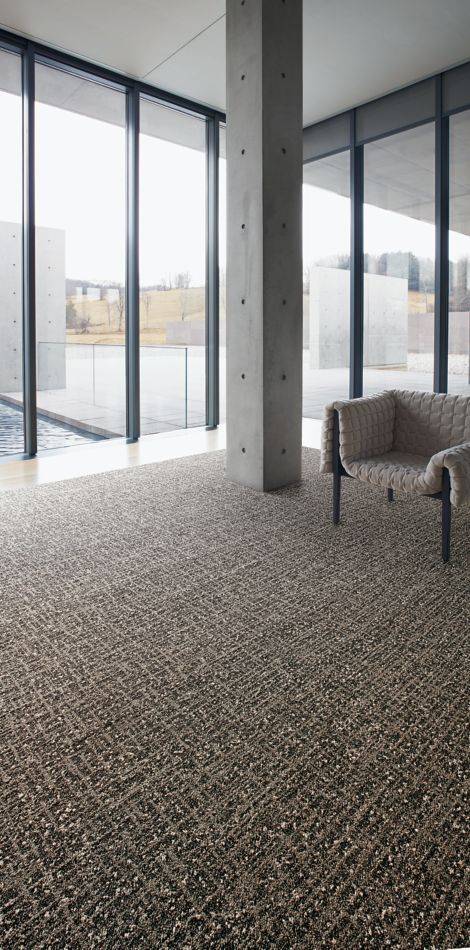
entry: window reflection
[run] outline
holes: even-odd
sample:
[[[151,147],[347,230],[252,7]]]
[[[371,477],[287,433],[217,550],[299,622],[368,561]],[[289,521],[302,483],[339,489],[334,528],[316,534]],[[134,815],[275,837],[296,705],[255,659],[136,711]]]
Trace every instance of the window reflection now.
[[[392,388],[399,388],[432,390],[434,355],[434,301],[435,211],[434,124],[429,124],[365,145],[364,153],[364,394]]]

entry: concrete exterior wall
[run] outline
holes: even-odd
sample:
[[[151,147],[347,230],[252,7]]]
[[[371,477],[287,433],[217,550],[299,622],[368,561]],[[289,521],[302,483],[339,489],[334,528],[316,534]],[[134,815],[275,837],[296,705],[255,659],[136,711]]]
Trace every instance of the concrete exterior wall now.
[[[173,321],[166,324],[166,340],[167,344],[182,345],[205,345],[205,321],[201,320],[197,321]]]
[[[409,344],[409,352],[414,353],[423,353],[434,354],[434,313],[414,313],[409,315],[409,334],[408,338]],[[450,345],[450,336],[451,316],[449,313],[449,347]]]
[[[451,311],[449,314],[449,354],[470,354],[470,313],[467,311],[463,312]],[[430,316],[433,323],[433,315],[430,315]]]
[[[364,366],[383,366],[406,365],[408,350],[408,281],[402,278],[370,274],[366,274],[364,284]]]
[[[65,234],[57,229],[37,228],[37,384],[39,390],[65,388]],[[1,308],[0,327],[2,338],[0,350],[0,393],[20,393],[22,386],[22,233],[20,225],[0,221],[0,292]]]
[[[206,342],[206,325],[205,320],[187,320],[183,321],[172,321],[166,324],[166,343],[176,345],[205,346]],[[219,330],[219,337],[220,345],[224,346],[226,342],[225,335],[225,321],[221,320]]]
[[[335,368],[349,366],[349,325],[350,299],[350,278],[349,271],[332,268],[313,266],[310,270],[310,364],[313,369]]]
[[[227,477],[259,490],[270,490],[299,480],[301,471],[302,358],[302,245],[301,236],[302,155],[302,0],[277,3],[267,0],[227,0],[227,438]]]
[[[20,224],[0,222],[0,329],[1,335],[0,358],[0,392],[20,392],[22,388],[22,228]]]
[[[101,295],[101,291],[99,287],[87,287],[86,290],[86,295],[88,299],[96,301],[100,299]]]
[[[66,387],[66,364],[65,343],[66,333],[65,310],[65,234],[62,230],[47,228],[38,228],[36,246],[37,277],[36,316],[37,366],[37,390],[62,389]]]
[[[349,366],[350,275],[348,271],[335,268],[312,267],[310,279],[310,364],[313,369],[323,369]],[[401,278],[370,274],[366,274],[364,282],[364,366],[402,365],[407,363],[408,345],[408,282]]]
[[[409,315],[409,348],[410,352],[427,353],[434,353],[434,313],[419,313]],[[449,353],[457,355],[468,354],[470,350],[470,315],[468,311],[460,312],[452,310],[449,314]]]

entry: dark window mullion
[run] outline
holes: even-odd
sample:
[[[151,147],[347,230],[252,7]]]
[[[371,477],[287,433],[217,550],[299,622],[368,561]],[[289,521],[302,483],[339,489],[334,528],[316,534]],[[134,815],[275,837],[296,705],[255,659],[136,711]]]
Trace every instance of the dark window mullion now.
[[[37,413],[36,390],[36,299],[35,222],[35,65],[33,49],[29,44],[23,54],[22,65],[22,116],[23,138],[23,220],[22,224],[23,274],[23,384],[25,453],[31,456],[37,454]]]
[[[126,433],[128,439],[136,441],[140,434],[140,362],[139,339],[140,335],[139,304],[139,104],[139,90],[135,87],[127,91],[126,124],[126,299]]]
[[[435,320],[434,343],[434,391],[447,393],[448,385],[449,300],[449,118],[443,115],[442,93],[443,75],[436,77],[436,109],[435,132],[436,137],[435,160],[435,228],[436,234],[435,247],[436,251],[435,264]]]
[[[355,398],[361,396],[363,391],[363,372],[364,298],[364,230],[363,226],[364,216],[363,200],[364,192],[364,169],[363,146],[355,144],[356,140],[355,127],[355,113],[351,112],[350,185],[351,213],[350,281],[350,397]]]
[[[206,427],[215,429],[219,422],[219,219],[219,123],[217,119],[207,119],[206,154],[207,170],[206,253]]]

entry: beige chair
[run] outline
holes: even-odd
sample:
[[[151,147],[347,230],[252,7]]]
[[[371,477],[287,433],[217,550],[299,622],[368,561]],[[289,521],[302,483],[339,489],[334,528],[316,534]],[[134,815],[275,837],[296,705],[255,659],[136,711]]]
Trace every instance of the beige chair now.
[[[447,561],[450,555],[451,507],[470,505],[470,397],[422,392],[392,390],[372,396],[335,402],[326,407],[322,433],[321,472],[333,474],[333,522],[339,524],[341,477],[347,476],[387,489],[390,502],[396,489],[442,500],[442,558]]]

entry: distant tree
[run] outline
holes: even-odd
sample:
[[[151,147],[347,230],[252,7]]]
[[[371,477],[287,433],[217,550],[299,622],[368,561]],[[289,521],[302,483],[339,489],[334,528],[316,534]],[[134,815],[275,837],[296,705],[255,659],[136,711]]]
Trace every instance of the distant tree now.
[[[80,316],[78,323],[78,331],[84,334],[88,333],[91,322],[91,318],[88,316]]]
[[[409,290],[420,291],[420,261],[415,254],[409,252],[408,273],[408,280]]]
[[[377,261],[377,273],[380,275],[387,275],[388,269],[388,257],[387,253],[382,253],[379,257]]]
[[[455,262],[449,261],[449,278],[450,292],[449,309],[452,311],[466,311],[470,309],[469,305],[468,274],[468,259],[464,257]]]
[[[122,326],[125,314],[125,290],[123,286],[119,285],[117,289],[117,294],[116,299],[114,303],[114,307],[117,313],[118,319],[118,332],[122,332]]]
[[[77,311],[75,305],[72,300],[68,299],[66,302],[66,329],[76,329],[78,325],[78,316]]]
[[[350,259],[349,255],[337,255],[333,254],[323,258],[318,258],[315,262],[314,266],[332,268],[344,270],[348,270],[350,267]],[[307,268],[310,275],[311,268]],[[304,270],[304,278],[306,272]]]
[[[87,333],[91,323],[91,318],[89,312],[89,302],[86,295],[83,295],[80,302],[80,314],[78,318],[76,328],[76,332],[83,333]]]
[[[176,289],[189,289],[191,281],[191,276],[189,272],[182,272],[175,274],[173,284]]]
[[[113,305],[111,300],[109,298],[109,292],[108,294],[105,298],[105,303],[108,320],[108,327],[110,331],[111,329],[111,318],[113,309]]]
[[[188,313],[188,293],[187,289],[181,288],[180,291],[180,311],[181,319],[184,323],[186,317]]]
[[[369,272],[385,276],[389,276],[396,277],[407,280],[410,291],[420,291],[420,260],[414,253],[407,251],[395,251],[383,253],[377,258],[370,258],[375,261],[375,268],[373,271],[369,266]]]
[[[469,291],[468,290],[468,279],[469,261],[468,257],[463,257],[458,260],[457,265],[457,285],[459,289],[465,292]]]
[[[435,304],[434,297],[434,292],[435,272],[434,261],[428,258],[419,258],[419,289],[425,296],[426,312],[433,313]]]
[[[184,322],[188,312],[188,291],[191,281],[191,276],[189,272],[181,272],[174,275],[173,282],[174,288],[180,290],[180,306],[181,320]]]
[[[151,295],[147,290],[141,294],[141,302],[145,310],[146,318],[146,327],[148,330],[149,324],[149,315],[151,304],[151,299],[152,301]]]

